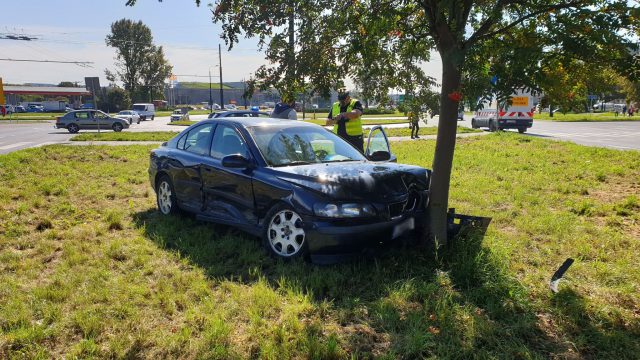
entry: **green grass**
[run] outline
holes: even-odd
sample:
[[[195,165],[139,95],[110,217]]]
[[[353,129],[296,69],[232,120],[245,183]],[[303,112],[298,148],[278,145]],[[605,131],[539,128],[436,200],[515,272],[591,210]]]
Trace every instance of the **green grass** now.
[[[194,124],[198,122],[199,121],[176,121],[172,122],[169,122],[168,125],[177,126],[189,126]]]
[[[385,128],[384,130],[386,134],[390,137],[411,136],[411,129],[407,128]],[[419,136],[433,135],[437,135],[437,127],[431,126],[421,126],[419,130]],[[482,130],[473,129],[465,127],[457,126],[457,134],[467,133],[482,132]],[[364,128],[364,135],[368,137],[369,130]]]
[[[363,119],[372,118],[398,117],[402,117],[407,118],[406,114],[400,112],[396,112],[392,114],[367,114],[366,109],[363,115]],[[315,119],[325,120],[328,116],[328,112],[316,112],[315,115]],[[305,112],[306,120],[312,119],[315,114],[311,111]],[[302,112],[297,112],[298,118],[302,118]]]
[[[631,117],[619,115],[617,117],[613,112],[597,113],[581,113],[575,114],[571,113],[563,114],[559,112],[555,112],[553,117],[550,117],[548,113],[536,114],[534,116],[534,120],[541,120],[561,122],[598,122],[621,121],[640,121],[640,115],[635,115]]]
[[[178,132],[109,132],[105,133],[85,133],[74,136],[69,140],[74,141],[167,141],[174,137]]]
[[[282,263],[268,258],[256,239],[226,227],[200,222],[189,216],[163,217],[157,212],[147,176],[148,152],[154,146],[92,147],[49,146],[0,155],[0,358],[299,358],[322,359],[365,358],[395,359],[440,358],[636,358],[640,351],[639,288],[640,224],[638,191],[640,172],[640,153],[591,148],[506,133],[497,133],[482,137],[458,139],[451,184],[451,204],[458,212],[493,217],[487,233],[465,232],[446,249],[433,255],[422,248],[392,249],[375,258],[369,256],[338,266],[318,266],[301,262]],[[392,143],[400,162],[429,166],[434,149],[434,141]],[[546,287],[551,274],[568,256],[577,259],[555,296]]]

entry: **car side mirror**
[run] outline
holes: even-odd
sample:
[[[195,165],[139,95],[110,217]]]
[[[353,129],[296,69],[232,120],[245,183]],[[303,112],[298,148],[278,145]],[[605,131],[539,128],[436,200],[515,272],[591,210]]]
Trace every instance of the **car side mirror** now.
[[[251,166],[251,164],[250,160],[243,156],[239,154],[235,154],[231,155],[228,155],[222,158],[222,165],[223,167],[232,168],[247,168]]]
[[[391,159],[391,155],[389,152],[385,151],[376,151],[369,155],[369,160],[377,162],[380,161],[387,161]]]

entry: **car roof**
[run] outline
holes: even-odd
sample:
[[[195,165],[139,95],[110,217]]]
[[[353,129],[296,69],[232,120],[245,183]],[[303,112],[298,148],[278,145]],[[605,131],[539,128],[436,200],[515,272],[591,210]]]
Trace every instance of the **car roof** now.
[[[292,120],[269,118],[241,117],[226,117],[222,118],[218,118],[203,120],[198,122],[197,124],[210,123],[215,123],[219,124],[224,122],[237,124],[246,128],[250,127],[261,126],[281,125],[288,126],[297,126],[320,127],[322,126],[298,120]]]

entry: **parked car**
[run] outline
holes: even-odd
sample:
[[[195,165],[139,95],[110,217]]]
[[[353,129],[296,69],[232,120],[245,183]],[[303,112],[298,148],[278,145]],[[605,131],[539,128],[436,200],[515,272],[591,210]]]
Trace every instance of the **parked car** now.
[[[156,194],[157,205],[162,215],[170,215],[182,210],[193,213],[200,219],[234,226],[261,238],[266,251],[278,258],[310,257],[316,262],[331,262],[336,255],[357,253],[367,247],[390,241],[410,232],[424,230],[424,215],[429,194],[430,170],[415,166],[396,164],[382,126],[374,127],[370,132],[364,154],[335,134],[318,125],[293,120],[267,119],[258,123],[247,118],[223,118],[214,120],[205,120],[191,126],[166,143],[151,152],[149,169],[150,183]]]
[[[26,108],[26,112],[31,113],[35,113],[44,112],[44,110],[43,106],[35,105],[30,105]]]
[[[237,110],[237,106],[233,104],[226,104],[225,106],[224,104],[224,109],[227,110]]]
[[[179,109],[175,109],[177,110],[174,110],[170,117],[170,121],[172,122],[177,121],[189,121],[189,116],[188,112]]]
[[[132,110],[137,112],[139,114],[141,122],[142,121],[144,121],[148,119],[154,120],[155,116],[155,105],[150,103],[137,103],[132,105]]]
[[[63,128],[68,130],[71,133],[76,133],[82,129],[111,129],[116,132],[120,132],[124,129],[129,128],[128,120],[116,117],[112,117],[105,113],[99,110],[77,110],[69,112],[62,116],[57,118],[56,121],[55,127],[59,129]]]
[[[464,119],[464,109],[463,111],[462,109],[458,111],[457,118],[458,121],[463,121]]]
[[[15,108],[11,105],[7,104],[8,105],[0,105],[0,112],[2,108],[4,109],[4,113],[7,114],[11,114],[15,112]]]
[[[209,114],[208,117],[210,119],[214,118],[235,117],[260,117],[269,118],[271,117],[269,113],[256,111],[252,110],[236,110],[234,111],[227,111]]]
[[[134,122],[138,124],[140,123],[140,118],[139,114],[135,111],[131,110],[124,110],[119,112],[115,116],[119,118],[125,119],[130,123],[128,124],[133,124]]]
[[[16,105],[14,108],[14,112],[17,113],[22,113],[26,112],[26,108],[25,110],[24,106],[20,105]]]

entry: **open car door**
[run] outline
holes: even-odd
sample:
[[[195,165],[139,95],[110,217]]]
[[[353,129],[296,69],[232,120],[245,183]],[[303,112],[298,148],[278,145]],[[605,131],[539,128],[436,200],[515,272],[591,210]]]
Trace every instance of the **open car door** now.
[[[364,155],[371,161],[382,162],[397,162],[397,158],[391,152],[388,139],[381,125],[376,125],[370,129],[367,141]]]

